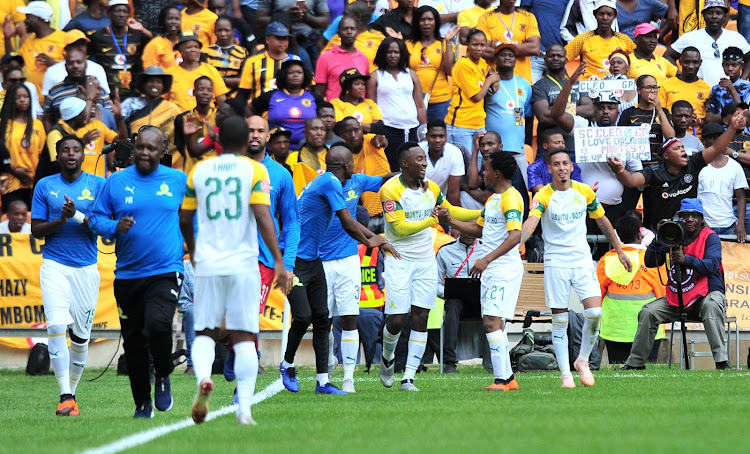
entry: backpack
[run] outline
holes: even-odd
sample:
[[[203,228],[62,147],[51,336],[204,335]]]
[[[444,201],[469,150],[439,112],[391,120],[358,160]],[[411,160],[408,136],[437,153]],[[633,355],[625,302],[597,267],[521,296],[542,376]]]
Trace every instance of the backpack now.
[[[525,328],[520,342],[510,350],[511,364],[514,372],[546,371],[557,370],[558,366],[552,345],[539,345],[535,344],[534,339],[535,339],[533,329]]]
[[[585,319],[584,315],[570,310],[569,313],[568,338],[569,359],[571,370],[573,370],[573,363],[578,357],[582,339],[582,332]],[[590,370],[600,370],[601,355],[599,351],[596,347],[592,349],[589,359]]]
[[[32,348],[29,355],[26,370],[26,374],[32,376],[46,375],[50,373],[50,361],[48,347],[45,343],[37,343]]]

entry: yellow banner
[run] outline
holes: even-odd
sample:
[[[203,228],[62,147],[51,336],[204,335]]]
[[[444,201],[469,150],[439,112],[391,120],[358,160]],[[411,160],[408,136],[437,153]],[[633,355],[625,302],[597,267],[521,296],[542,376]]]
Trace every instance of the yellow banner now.
[[[42,252],[45,240],[37,240],[30,234],[0,234],[0,328],[46,328],[46,320],[41,296],[39,271],[42,263]],[[98,267],[101,276],[99,298],[93,327],[103,329],[119,329],[120,325],[113,291],[114,273],[116,258],[114,254],[114,242],[99,239],[99,248]],[[275,289],[270,292],[268,303],[260,319],[260,330],[281,330],[285,298],[282,293]],[[0,345],[13,348],[29,349],[39,341],[47,340],[45,335],[38,338],[0,338]]]
[[[44,240],[38,240],[29,234],[13,233],[15,234],[0,234],[0,328],[15,328],[46,327],[46,322],[40,288],[40,271]],[[98,304],[93,324],[93,328],[120,329],[118,314],[113,292],[114,271],[115,265],[114,242],[99,240],[99,250],[98,267],[101,276],[99,298]],[[30,348],[41,339],[29,338],[0,338],[0,345],[15,348]]]
[[[726,296],[728,304],[727,309],[727,316],[736,316],[740,330],[745,330],[750,329],[750,263],[746,260],[750,251],[750,246],[734,242],[722,241],[722,260],[725,273],[725,284]]]

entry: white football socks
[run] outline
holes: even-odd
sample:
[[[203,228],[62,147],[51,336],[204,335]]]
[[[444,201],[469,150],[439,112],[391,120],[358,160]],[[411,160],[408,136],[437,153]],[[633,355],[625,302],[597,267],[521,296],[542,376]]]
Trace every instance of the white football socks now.
[[[84,370],[88,355],[88,350],[89,340],[81,344],[71,341],[69,357],[70,357],[69,364],[69,376],[71,393],[75,396],[77,387]]]
[[[333,331],[329,329],[328,342],[328,364],[329,368],[335,364],[336,364],[336,360],[334,356],[334,338]]]
[[[383,358],[389,361],[393,360],[395,356],[395,351],[401,332],[394,334],[389,332],[386,325],[383,329]]]
[[[215,355],[215,342],[211,337],[204,335],[198,335],[194,340],[191,349],[191,357],[197,382],[199,386],[202,381],[210,378]],[[234,374],[237,374],[236,369]]]
[[[254,343],[251,341],[245,341],[234,344],[235,358],[234,368],[237,380],[237,391],[239,406],[237,412],[238,415],[243,414],[251,417],[251,401],[254,393],[258,371],[258,358]]]
[[[324,373],[317,373],[316,376],[318,384],[322,387],[328,383],[329,383],[328,373],[326,372]]]
[[[567,375],[571,373],[570,371],[567,330],[568,326],[569,316],[568,312],[563,312],[565,313],[552,314],[552,338],[555,354],[559,369],[562,375]]]
[[[359,347],[359,334],[357,329],[349,331],[342,331],[341,344],[341,351],[343,362],[344,376],[344,380],[348,379],[353,380],[353,378]]]
[[[408,345],[408,351],[403,380],[413,380],[420,365],[426,346],[427,336],[428,336],[427,332],[422,332],[411,330]]]
[[[486,334],[490,350],[490,357],[495,378],[504,380],[507,379],[506,363],[505,358],[508,354],[507,343],[507,339],[502,329]]]
[[[598,340],[602,311],[601,306],[584,310],[585,321],[582,330],[582,339],[578,359],[588,362],[590,354]]]
[[[72,394],[70,386],[70,376],[69,372],[70,364],[70,358],[66,336],[66,326],[56,325],[47,327],[48,337],[48,350],[51,364],[60,389],[60,394]]]

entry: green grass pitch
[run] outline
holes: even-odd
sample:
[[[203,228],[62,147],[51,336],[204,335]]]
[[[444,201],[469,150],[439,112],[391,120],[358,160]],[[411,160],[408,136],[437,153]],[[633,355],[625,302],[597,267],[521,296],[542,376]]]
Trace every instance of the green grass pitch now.
[[[258,427],[237,427],[232,413],[196,426],[189,426],[127,451],[142,453],[271,453],[362,452],[413,453],[455,452],[536,452],[633,453],[748,452],[750,425],[749,373],[745,371],[680,371],[659,366],[632,373],[607,369],[594,373],[598,381],[593,389],[580,386],[573,390],[560,390],[558,374],[540,373],[518,374],[520,391],[501,393],[483,391],[492,379],[480,366],[460,367],[460,374],[440,376],[434,367],[416,377],[420,393],[399,392],[397,385],[387,390],[379,383],[376,366],[371,374],[355,372],[357,394],[345,396],[315,396],[312,369],[299,370],[301,390],[297,395],[284,390],[252,408]],[[20,371],[0,371],[0,398],[3,404],[0,420],[0,453],[71,453],[109,444],[123,437],[188,418],[196,381],[177,370],[172,376],[174,407],[167,413],[157,412],[153,420],[132,420],[133,408],[127,377],[116,376],[112,369],[94,383],[85,381],[99,374],[97,370],[87,370],[78,391],[81,416],[73,418],[55,417],[57,386],[53,376],[27,377]],[[213,376],[216,384],[211,411],[230,404],[233,387],[220,376]],[[258,378],[258,392],[279,377],[269,367],[269,374]],[[343,374],[339,367],[333,381],[339,385]]]

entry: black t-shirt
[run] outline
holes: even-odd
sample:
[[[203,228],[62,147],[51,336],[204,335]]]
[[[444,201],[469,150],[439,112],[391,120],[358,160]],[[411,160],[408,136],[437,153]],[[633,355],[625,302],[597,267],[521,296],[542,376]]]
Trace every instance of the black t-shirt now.
[[[396,32],[400,32],[405,40],[406,39],[411,36],[412,28],[412,24],[406,21],[402,13],[397,8],[384,14],[379,18],[370,24],[370,28],[379,31],[387,36],[386,28],[390,27]]]
[[[561,91],[561,86],[566,82],[564,81],[559,85],[548,76],[545,75],[532,86],[532,96],[530,101],[532,105],[538,101],[546,99],[551,109]],[[537,117],[539,121],[537,128],[537,135],[541,135],[542,132],[548,129],[552,129],[558,127],[556,123],[544,123]],[[579,100],[578,85],[576,82],[573,87],[570,97],[570,102],[577,105]],[[574,151],[574,139],[572,133],[564,135],[567,150]]]
[[[106,27],[93,33],[90,37],[89,52],[93,59],[104,68],[110,87],[111,92],[115,92],[115,88],[119,88],[120,97],[123,98],[135,95],[135,87],[130,86],[136,75],[142,72],[142,54],[148,39],[142,32],[128,28],[126,35],[117,39],[115,44],[110,28]]]
[[[644,168],[640,173],[644,176],[647,185],[643,191],[644,215],[643,226],[653,230],[661,219],[668,219],[675,215],[679,209],[682,198],[697,198],[698,176],[700,171],[706,164],[701,153],[694,153],[688,160],[687,166],[681,169],[678,175],[674,175],[668,172],[663,163],[653,164]]]
[[[655,110],[647,110],[641,109],[636,106],[632,106],[622,112],[618,122],[618,126],[639,126],[643,124],[651,125],[650,135],[651,161],[659,161],[659,151],[664,140],[659,117]],[[663,110],[672,125],[672,119],[671,115],[664,107]]]

